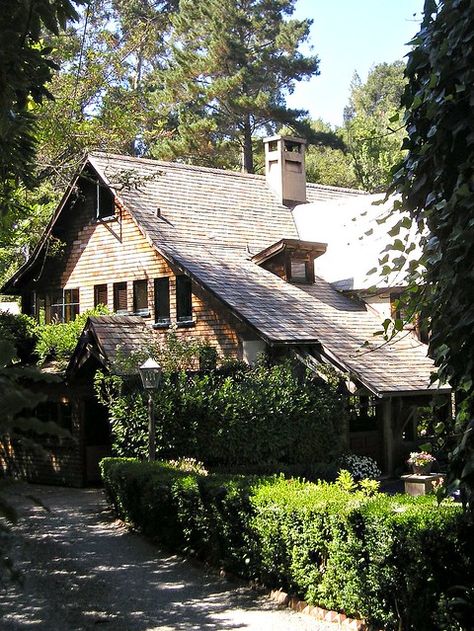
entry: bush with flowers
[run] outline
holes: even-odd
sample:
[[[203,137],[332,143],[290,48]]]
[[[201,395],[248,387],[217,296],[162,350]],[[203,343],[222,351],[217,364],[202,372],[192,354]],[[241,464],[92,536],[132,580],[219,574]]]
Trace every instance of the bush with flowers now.
[[[343,470],[349,471],[356,482],[364,479],[375,479],[381,476],[382,473],[376,461],[372,458],[368,456],[364,456],[353,454],[345,454],[338,459],[338,467],[340,471]]]

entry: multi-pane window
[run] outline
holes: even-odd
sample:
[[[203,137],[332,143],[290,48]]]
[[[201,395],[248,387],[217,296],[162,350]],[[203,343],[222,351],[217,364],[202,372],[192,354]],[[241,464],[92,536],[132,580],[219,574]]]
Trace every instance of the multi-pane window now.
[[[114,312],[118,314],[127,314],[127,282],[118,282],[118,283],[114,283],[113,287],[114,297],[113,295]]]
[[[72,431],[72,412],[70,403],[62,401],[60,402],[48,401],[37,404],[39,405],[33,410],[33,416],[43,422],[48,423],[52,422],[69,431]]]
[[[103,305],[107,306],[108,302],[107,284],[103,284],[99,285],[94,285],[94,306]]]
[[[98,219],[105,219],[110,218],[115,216],[115,210],[114,197],[111,191],[105,185],[98,181],[97,180],[96,191],[96,215]]]
[[[176,298],[177,322],[179,323],[192,321],[192,304],[191,281],[187,276],[176,276]]]
[[[79,313],[79,288],[74,289],[66,289],[61,292],[51,294],[46,297],[45,316],[46,323],[57,322],[68,322],[74,320]]]
[[[155,323],[158,325],[168,325],[170,321],[170,309],[169,286],[169,277],[162,277],[154,280],[154,296],[155,318]]]
[[[133,305],[134,313],[140,315],[149,315],[148,302],[148,282],[145,278],[145,280],[135,280],[133,283]]]

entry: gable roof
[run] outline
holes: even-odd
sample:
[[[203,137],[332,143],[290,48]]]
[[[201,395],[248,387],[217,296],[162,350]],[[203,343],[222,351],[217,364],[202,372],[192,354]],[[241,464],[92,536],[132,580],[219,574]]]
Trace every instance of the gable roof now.
[[[299,238],[291,209],[278,203],[266,184],[265,177],[158,161],[95,153],[89,156],[89,162],[106,184],[111,187],[152,247],[230,309],[234,315],[253,329],[271,345],[316,345],[334,363],[349,372],[377,395],[427,392],[430,388],[430,376],[434,364],[426,356],[426,347],[409,334],[388,344],[374,343],[373,333],[381,328],[380,321],[366,306],[338,293],[324,280],[317,278],[314,285],[290,284],[251,261],[252,256],[282,240]],[[92,323],[104,355],[111,355],[119,337],[125,339],[132,331],[121,327],[143,328],[143,322],[127,323],[115,316],[113,320]],[[336,201],[367,198],[362,192],[308,184],[307,194],[309,201]],[[101,338],[100,326],[108,326],[107,330]]]
[[[152,340],[153,333],[145,324],[142,318],[133,316],[102,316],[90,316],[88,319],[65,372],[69,375],[81,368],[90,357],[94,357],[100,365],[107,366],[114,363],[118,357],[117,352],[122,356],[127,356],[138,349],[146,347]]]

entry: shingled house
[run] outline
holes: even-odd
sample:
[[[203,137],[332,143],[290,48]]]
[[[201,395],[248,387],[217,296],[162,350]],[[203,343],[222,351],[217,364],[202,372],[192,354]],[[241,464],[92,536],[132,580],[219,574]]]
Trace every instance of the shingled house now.
[[[387,472],[391,472],[404,453],[403,437],[413,420],[416,407],[433,396],[430,375],[434,366],[427,356],[427,347],[410,334],[386,344],[372,334],[380,328],[381,316],[362,300],[346,295],[315,274],[315,260],[325,258],[332,244],[301,239],[292,211],[306,204],[333,207],[335,202],[362,204],[370,199],[363,192],[305,183],[303,139],[276,136],[265,140],[266,176],[261,176],[103,153],[90,153],[76,177],[72,181],[34,254],[1,290],[6,293],[21,295],[23,311],[35,315],[43,311],[47,321],[71,319],[78,313],[104,302],[117,315],[91,319],[68,369],[69,378],[78,379],[111,360],[117,346],[137,345],[144,335],[160,335],[171,324],[177,325],[179,335],[206,338],[222,354],[252,362],[260,351],[292,353],[311,368],[320,362],[329,363],[345,374],[353,406],[354,422],[350,437],[352,450],[375,456]],[[83,464],[94,448],[99,455],[101,445],[90,444],[100,414],[91,412],[89,404],[78,404],[75,424]],[[49,254],[53,242],[62,244],[58,254]],[[83,482],[88,478],[84,464],[81,474]]]

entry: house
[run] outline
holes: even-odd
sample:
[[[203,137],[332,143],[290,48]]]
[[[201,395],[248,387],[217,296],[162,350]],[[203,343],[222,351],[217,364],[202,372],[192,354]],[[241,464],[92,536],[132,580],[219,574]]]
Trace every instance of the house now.
[[[380,327],[381,317],[367,302],[338,290],[314,271],[331,251],[331,245],[315,235],[313,241],[301,237],[293,210],[315,207],[333,212],[341,203],[364,207],[372,199],[359,191],[305,183],[304,139],[276,136],[265,140],[266,176],[262,176],[102,153],[90,153],[66,192],[43,237],[30,259],[3,287],[2,292],[21,296],[23,312],[38,316],[42,313],[46,321],[66,320],[103,302],[117,315],[91,319],[68,368],[67,379],[78,384],[100,365],[108,364],[118,345],[135,344],[146,335],[160,335],[173,323],[179,335],[206,338],[221,354],[253,362],[259,352],[292,353],[309,367],[328,362],[345,375],[353,413],[353,427],[350,436],[351,450],[375,456],[386,471],[391,472],[407,452],[404,437],[412,433],[417,407],[430,400],[437,387],[429,382],[433,364],[427,356],[427,347],[410,333],[388,343],[372,336]],[[105,443],[106,422],[91,400],[79,404],[74,421],[83,465],[77,479],[86,480],[87,458],[92,461],[94,448],[98,454]],[[347,252],[347,266],[356,265]]]

